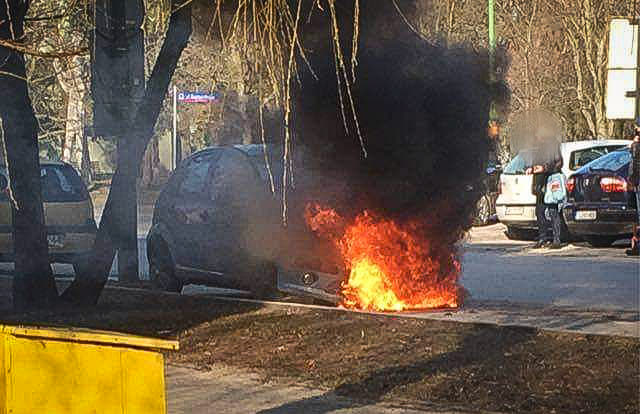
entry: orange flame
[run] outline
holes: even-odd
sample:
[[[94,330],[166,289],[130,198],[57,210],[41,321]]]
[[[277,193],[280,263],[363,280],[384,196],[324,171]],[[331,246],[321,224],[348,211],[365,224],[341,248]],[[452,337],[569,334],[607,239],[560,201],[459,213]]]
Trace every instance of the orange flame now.
[[[316,204],[309,204],[304,215],[308,226],[316,233],[333,241],[338,247],[342,256],[348,278],[341,284],[342,305],[349,308],[379,311],[395,311],[432,308],[455,307],[459,306],[461,289],[458,281],[460,266],[454,256],[448,257],[449,263],[441,263],[429,256],[429,242],[425,237],[421,237],[421,227],[418,223],[399,224],[391,220],[379,217],[367,211],[363,212],[356,217],[353,223],[348,224],[334,209],[324,208]]]

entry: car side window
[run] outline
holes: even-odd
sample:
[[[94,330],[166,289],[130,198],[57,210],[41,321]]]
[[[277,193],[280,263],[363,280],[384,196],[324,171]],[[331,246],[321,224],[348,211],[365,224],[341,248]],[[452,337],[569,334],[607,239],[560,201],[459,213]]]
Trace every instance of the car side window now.
[[[184,173],[183,178],[178,187],[178,195],[203,194],[206,188],[207,180],[213,159],[209,156],[195,157],[186,167],[186,171]]]

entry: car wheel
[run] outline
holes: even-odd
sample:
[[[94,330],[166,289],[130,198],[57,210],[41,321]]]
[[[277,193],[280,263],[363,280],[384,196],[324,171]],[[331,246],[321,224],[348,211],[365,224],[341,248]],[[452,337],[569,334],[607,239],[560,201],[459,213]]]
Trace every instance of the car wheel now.
[[[536,239],[537,231],[530,229],[524,229],[516,227],[511,226],[507,226],[506,236],[511,240],[524,241],[530,241]]]
[[[156,241],[151,243],[148,249],[149,267],[150,278],[155,289],[170,292],[181,293],[183,286],[183,282],[176,277],[175,270],[169,251],[165,243]]]
[[[476,226],[488,225],[491,215],[491,205],[488,196],[482,196],[477,204],[476,210],[476,214],[474,218],[473,224]]]
[[[565,222],[564,223],[564,219],[561,219],[560,230],[560,235],[559,235],[561,242],[566,243],[570,242],[571,237]]]
[[[604,248],[609,247],[619,238],[616,236],[591,236],[586,238],[587,242],[593,247],[598,248]]]

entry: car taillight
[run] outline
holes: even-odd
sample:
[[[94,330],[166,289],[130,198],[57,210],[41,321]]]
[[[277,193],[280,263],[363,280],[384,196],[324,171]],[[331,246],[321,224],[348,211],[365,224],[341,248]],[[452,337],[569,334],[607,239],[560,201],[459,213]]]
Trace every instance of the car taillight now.
[[[566,183],[566,188],[568,193],[572,193],[575,188],[575,178],[572,177],[568,179]]]
[[[625,178],[619,177],[602,177],[600,180],[600,186],[603,192],[609,192],[607,193],[618,192],[626,192],[628,188],[628,184]]]

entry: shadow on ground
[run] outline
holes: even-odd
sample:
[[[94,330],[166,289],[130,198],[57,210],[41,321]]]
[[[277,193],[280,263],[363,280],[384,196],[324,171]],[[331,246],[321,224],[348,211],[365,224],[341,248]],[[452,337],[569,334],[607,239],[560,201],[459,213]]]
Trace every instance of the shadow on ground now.
[[[96,329],[166,338],[172,338],[200,324],[232,315],[254,312],[262,308],[261,304],[221,301],[210,298],[185,296],[146,289],[131,289],[106,286],[97,305],[92,307],[79,307],[60,309],[52,311],[44,311],[17,313],[11,308],[11,278],[3,277],[0,280],[0,324],[45,325],[51,327],[70,327]],[[59,286],[59,290],[63,290],[64,286]]]
[[[519,330],[517,334],[510,334],[509,330],[482,329],[474,332],[464,338],[456,349],[430,359],[426,359],[407,365],[385,367],[372,373],[356,382],[345,383],[322,395],[291,402],[277,407],[261,411],[260,414],[287,414],[303,412],[317,414],[329,413],[337,409],[355,408],[364,407],[382,401],[395,390],[414,384],[418,384],[426,379],[439,375],[453,374],[458,369],[472,365],[495,364],[496,360],[503,359],[505,354],[514,346],[527,341],[537,335],[535,330]],[[499,346],[486,347],[496,343],[496,334],[504,337],[498,342]],[[451,411],[450,407],[441,410],[436,407],[428,407],[432,411]],[[368,401],[358,400],[357,397],[367,395]],[[336,396],[350,397],[354,399],[336,398]],[[480,349],[488,351],[479,353]]]

